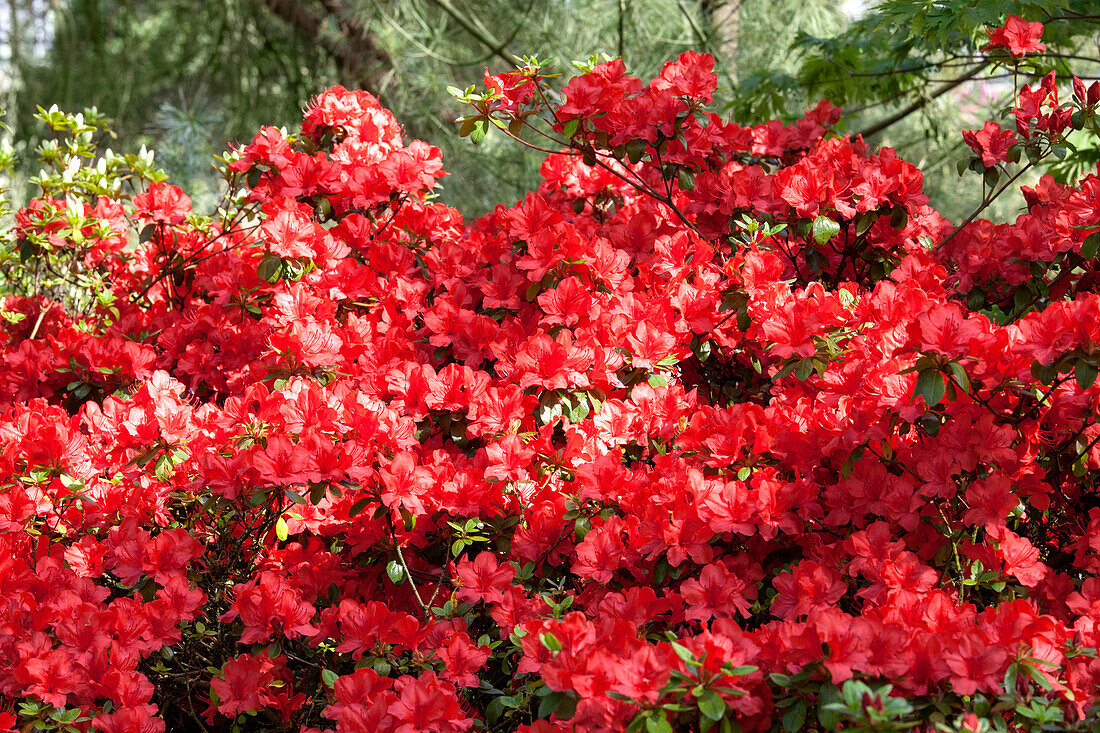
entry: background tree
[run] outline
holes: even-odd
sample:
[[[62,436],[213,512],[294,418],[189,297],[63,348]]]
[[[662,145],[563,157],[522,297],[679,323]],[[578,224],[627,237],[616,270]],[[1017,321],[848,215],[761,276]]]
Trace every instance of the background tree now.
[[[810,98],[824,97],[845,108],[849,129],[875,145],[890,145],[922,168],[933,203],[951,218],[965,217],[980,200],[980,192],[960,190],[952,164],[963,144],[958,131],[985,119],[994,119],[1011,105],[1014,75],[1036,80],[1052,69],[1065,77],[1071,60],[1078,75],[1088,79],[1100,69],[1097,47],[1100,6],[1095,0],[998,0],[977,3],[954,0],[932,3],[915,0],[883,0],[834,35],[799,34],[794,45],[802,51],[794,82]],[[1020,67],[999,66],[979,51],[990,42],[986,29],[1000,26],[1010,14],[1045,23],[1045,50]],[[1054,161],[1039,168],[1035,173],[1051,172],[1061,181],[1076,179],[1100,159],[1091,147],[1090,136],[1078,134],[1073,139],[1087,147],[1067,165]],[[763,90],[775,89],[781,98],[791,91],[791,80],[781,73],[765,70],[759,83]],[[1020,198],[999,202],[996,216],[1002,218],[1022,204]],[[741,97],[746,117],[754,117],[752,105],[768,94]],[[754,114],[758,120],[774,111],[765,107]]]
[[[379,96],[414,135],[441,147],[451,175],[440,196],[465,211],[482,211],[494,202],[517,199],[536,182],[538,158],[492,139],[473,152],[451,123],[461,110],[445,89],[480,82],[486,66],[493,73],[508,69],[516,52],[557,59],[559,70],[569,72],[570,61],[598,53],[626,56],[638,73],[650,74],[682,50],[701,47],[719,55],[733,48],[738,56],[724,67],[723,94],[734,99],[737,69],[794,69],[784,50],[800,31],[825,35],[843,28],[843,15],[822,0],[743,3],[732,16],[697,0],[521,0],[384,0],[206,0],[6,0],[10,17],[18,19],[5,30],[10,47],[19,51],[6,60],[15,82],[6,102],[16,145],[33,148],[38,132],[30,117],[39,105],[75,110],[95,106],[113,120],[118,147],[154,146],[169,174],[195,190],[214,185],[206,161],[228,141],[247,139],[261,123],[291,124],[312,95],[333,84],[364,88]],[[731,41],[730,17],[742,27],[741,41]],[[35,41],[26,29],[39,28]]]
[[[411,134],[441,147],[450,174],[440,198],[471,214],[519,197],[536,182],[537,157],[491,137],[475,150],[458,137],[453,121],[461,110],[444,89],[479,82],[486,68],[494,73],[508,69],[516,53],[556,59],[559,70],[569,72],[569,62],[596,53],[623,55],[639,74],[648,75],[685,48],[705,50],[717,56],[722,111],[745,125],[776,117],[788,119],[823,97],[846,108],[846,128],[876,145],[891,145],[923,166],[934,203],[951,218],[965,217],[978,199],[957,193],[956,174],[949,164],[962,144],[958,131],[1005,105],[1011,85],[1005,69],[993,70],[978,51],[987,41],[986,31],[1012,13],[1047,23],[1047,52],[1021,73],[1033,75],[1095,58],[1100,5],[1094,0],[998,0],[991,2],[888,0],[874,4],[846,3],[852,19],[837,2],[817,0],[314,0],[7,0],[0,22],[7,44],[4,106],[15,146],[33,148],[38,132],[29,119],[39,104],[75,110],[93,105],[113,119],[118,148],[151,145],[172,177],[212,199],[214,181],[206,161],[229,141],[246,140],[261,123],[292,124],[304,103],[320,89],[337,83],[370,90],[395,112]],[[1069,165],[1046,166],[1064,180],[1075,177],[1100,156],[1088,151]],[[996,203],[1002,216],[1021,204],[1017,199]]]

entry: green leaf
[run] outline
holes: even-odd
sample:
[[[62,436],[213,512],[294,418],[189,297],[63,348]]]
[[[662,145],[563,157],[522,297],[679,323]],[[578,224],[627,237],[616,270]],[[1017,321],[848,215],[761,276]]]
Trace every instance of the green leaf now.
[[[542,644],[548,649],[553,652],[558,652],[562,650],[562,645],[555,635],[549,632],[543,632],[539,637]]]
[[[295,490],[288,487],[284,489],[285,496],[292,502],[303,506],[307,503],[306,499],[299,493]]]
[[[333,688],[339,676],[336,672],[328,669],[323,669],[321,673],[321,677],[324,684],[329,688]]]
[[[908,225],[908,213],[906,208],[902,205],[893,207],[890,218],[890,226],[897,230],[902,230]]]
[[[1081,255],[1086,260],[1095,258],[1100,248],[1100,230],[1089,235],[1083,242],[1081,248]]]
[[[843,719],[843,714],[829,707],[842,701],[839,689],[834,685],[830,683],[822,686],[817,696],[817,721],[827,730],[836,730]]]
[[[565,123],[562,134],[567,139],[573,138],[579,126],[580,118],[573,118]]]
[[[790,374],[798,364],[800,360],[795,360],[789,362],[776,373],[772,379],[776,381]]]
[[[737,309],[736,322],[738,328],[742,333],[747,332],[752,324],[751,318],[748,312],[747,305]]]
[[[391,560],[387,565],[386,570],[387,575],[394,584],[399,584],[404,580],[405,574],[403,567],[395,560]]]
[[[678,642],[674,641],[670,643],[674,651],[680,659],[686,663],[688,663],[696,661],[693,652]]]
[[[726,703],[720,695],[712,690],[707,690],[698,700],[698,707],[700,712],[707,718],[713,721],[721,720],[725,714],[726,708]]]
[[[1045,690],[1049,690],[1053,689],[1052,683],[1034,666],[1030,664],[1021,664],[1031,679],[1036,682],[1039,686]]]
[[[279,541],[286,541],[288,537],[288,527],[284,518],[281,516],[276,520],[275,527],[275,532]]]
[[[476,121],[476,117],[466,117],[456,121],[460,123],[459,132],[458,131],[459,136],[464,138],[470,136]]]
[[[274,253],[269,252],[263,258],[257,267],[257,276],[264,281],[271,283],[277,282],[279,278],[282,266],[282,259]]]
[[[857,217],[855,231],[857,237],[865,235],[868,231],[878,219],[878,215],[872,212],[865,212]]]
[[[935,407],[943,398],[946,392],[946,388],[942,374],[937,369],[928,369],[921,372],[918,376],[914,392],[914,397],[918,395],[922,396],[929,407]]]
[[[812,232],[815,242],[820,246],[825,244],[840,233],[840,224],[827,217],[819,216],[812,222]]]
[[[805,723],[808,710],[808,705],[805,699],[798,699],[783,716],[782,721],[783,730],[792,733],[801,730]]]
[[[564,692],[550,691],[547,695],[543,697],[539,704],[537,715],[538,719],[546,719],[552,714],[556,712],[559,706],[565,698]],[[550,688],[542,688],[548,690]]]
[[[1054,364],[1048,365],[1043,365],[1036,359],[1031,366],[1031,375],[1040,383],[1046,385],[1052,384],[1058,376],[1058,369]]]
[[[173,471],[173,465],[169,454],[165,453],[157,457],[154,467],[154,472],[158,480],[164,482],[169,479]],[[78,388],[75,394],[79,399],[84,396]]]
[[[825,267],[828,263],[827,259],[817,250],[811,248],[806,251],[805,257],[807,264],[815,275],[819,275],[823,272]]]
[[[348,516],[351,518],[362,512],[370,502],[370,497],[365,497],[358,500],[350,507]]]
[[[1098,374],[1098,369],[1097,365],[1083,358],[1078,358],[1075,363],[1074,368],[1074,373],[1077,383],[1081,389],[1088,389],[1094,384]]]
[[[970,392],[970,381],[964,367],[958,362],[953,361],[947,365],[955,382],[966,392]]]
[[[1015,696],[1017,683],[1019,665],[1016,663],[1008,665],[1003,681],[1003,688],[1006,693]]]
[[[488,128],[488,123],[486,119],[482,118],[475,121],[469,136],[471,141],[476,145],[481,143],[487,134]]]
[[[567,720],[573,717],[577,708],[578,698],[572,695],[567,694],[555,712],[556,716],[562,720]]]
[[[646,727],[647,733],[673,733],[673,730],[667,718],[667,714],[662,711],[659,716],[651,716],[646,719]]]
[[[578,395],[574,394],[569,396],[567,403],[566,417],[570,423],[576,424],[581,422],[588,416],[590,409],[588,402],[583,395]]]
[[[995,188],[999,180],[1000,172],[998,168],[994,167],[985,168],[983,175],[983,181],[986,187],[991,189]]]
[[[638,163],[642,158],[646,151],[646,141],[641,139],[633,139],[626,144],[625,149],[628,159],[632,163]]]

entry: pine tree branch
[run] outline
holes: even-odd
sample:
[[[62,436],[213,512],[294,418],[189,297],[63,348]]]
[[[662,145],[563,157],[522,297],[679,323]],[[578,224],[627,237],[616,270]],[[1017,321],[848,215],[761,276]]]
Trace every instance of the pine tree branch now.
[[[506,44],[500,43],[486,30],[467,17],[448,0],[431,0],[431,2],[440,8],[468,33],[496,57],[504,61],[510,69],[515,66],[515,59],[511,54],[507,53]]]
[[[392,67],[392,61],[388,53],[380,46],[346,5],[339,0],[319,0],[324,14],[313,11],[307,3],[296,0],[260,0],[272,13],[294,27],[304,38],[320,45],[336,62],[353,83],[378,96],[382,93],[382,80],[384,73]],[[334,38],[323,32],[326,16],[334,19],[341,31],[341,36]]]

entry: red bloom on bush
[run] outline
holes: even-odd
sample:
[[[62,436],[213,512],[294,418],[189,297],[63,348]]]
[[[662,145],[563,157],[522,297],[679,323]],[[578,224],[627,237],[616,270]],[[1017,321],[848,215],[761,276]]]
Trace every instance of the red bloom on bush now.
[[[396,724],[393,733],[460,733],[473,727],[474,721],[465,714],[453,686],[438,679],[433,672],[426,672],[418,677],[404,676],[394,681],[394,689],[398,696],[397,701],[390,705],[388,712],[394,717]]]
[[[135,195],[132,200],[136,215],[149,222],[165,225],[181,225],[192,209],[192,201],[179,187],[161,182],[157,182],[150,185],[147,192]]]
[[[964,131],[962,135],[965,142],[982,160],[984,166],[989,167],[1008,161],[1009,152],[1016,136],[1012,130],[1004,130],[996,122],[986,121],[981,131]]]
[[[223,666],[221,676],[211,679],[211,706],[223,715],[233,718],[240,713],[259,711],[272,703],[270,684],[276,681],[276,674],[283,669],[284,657],[271,658],[266,653],[257,655],[243,654],[228,662]]]
[[[372,649],[378,642],[391,645],[396,649],[414,649],[422,635],[420,626],[415,618],[405,613],[389,611],[382,603],[372,601],[365,604],[360,604],[351,599],[343,599],[338,608],[339,633],[343,640],[336,650],[342,653],[351,652],[353,659],[359,660],[365,651]]]
[[[494,555],[489,552],[480,552],[473,562],[464,557],[458,564],[456,572],[459,587],[456,595],[461,600],[472,602],[483,601],[493,603],[503,600],[503,592],[511,582],[515,575],[515,568],[509,565],[500,565]]]
[[[1080,511],[1096,502],[1099,306],[1089,262],[1100,217],[1100,174],[1061,184],[1048,175],[1024,192],[1028,210],[1009,224],[975,220],[956,230],[928,205],[921,172],[896,154],[835,133],[841,110],[822,102],[798,121],[741,127],[705,109],[717,86],[711,57],[688,51],[646,85],[614,59],[568,82],[561,106],[534,91],[547,82],[536,64],[485,80],[496,95],[495,123],[556,119],[572,138],[545,162],[538,190],[471,223],[426,194],[443,173],[437,148],[404,140],[400,124],[370,94],[333,88],[312,102],[298,136],[266,129],[241,151],[229,177],[254,205],[213,230],[199,226],[182,191],[159,183],[134,197],[68,207],[65,191],[51,191],[16,214],[16,241],[83,257],[74,267],[110,288],[70,315],[44,291],[4,299],[0,341],[0,728],[32,725],[31,703],[57,707],[37,716],[86,716],[77,729],[155,732],[189,726],[195,686],[210,682],[209,726],[273,725],[319,733],[403,733],[516,727],[539,733],[694,727],[720,716],[748,731],[766,730],[835,686],[879,715],[892,701],[858,686],[885,679],[918,710],[946,704],[957,722],[961,695],[1017,695],[1071,726],[1087,727],[1100,673],[1083,649],[1100,647],[1100,510]],[[1073,105],[1062,105],[1053,73],[1018,95],[1016,135],[991,122],[963,137],[986,168],[1007,162],[1018,143],[1045,157],[1091,114],[1093,90],[1075,82]],[[1018,56],[1041,48],[1034,25],[1011,19],[990,40]],[[1002,711],[1009,728],[1035,725],[1019,705]],[[128,239],[151,223],[168,235]],[[77,235],[63,219],[90,218]]]
[[[494,75],[490,75],[486,67],[483,82],[487,90],[498,96],[493,105],[495,109],[513,113],[518,113],[537,93],[535,82],[520,71],[508,72]]]
[[[838,575],[812,561],[803,561],[796,566],[791,573],[780,574],[773,580],[773,584],[778,593],[771,607],[772,614],[780,618],[791,619],[806,615],[812,610],[818,608],[826,608],[833,604],[845,594],[847,587]]]
[[[996,555],[1003,560],[1005,573],[1016,578],[1026,587],[1035,587],[1049,571],[1048,567],[1040,561],[1040,552],[1026,539],[1001,526],[987,526],[986,531],[996,543]]]
[[[1023,56],[1029,53],[1043,52],[1047,48],[1039,40],[1043,34],[1044,26],[1041,22],[1028,22],[1018,16],[1010,15],[1002,27],[994,29],[987,29],[990,43],[981,50],[986,51],[999,48],[1007,50],[1012,56]]]
[[[106,733],[162,733],[166,728],[164,721],[156,716],[157,708],[153,705],[132,707],[123,707],[108,713],[102,713],[96,716],[92,722],[92,729]]]
[[[1009,655],[1003,648],[991,643],[977,632],[968,632],[963,634],[945,649],[944,659],[951,672],[950,682],[953,692],[962,695],[972,695],[979,691],[989,693],[998,691],[1001,687],[1005,669],[1009,660]]]
[[[698,580],[690,578],[681,585],[680,591],[685,603],[690,606],[685,616],[690,619],[707,620],[713,617],[729,617],[737,613],[742,616],[748,616],[750,603],[744,598],[745,581],[718,564],[711,564],[704,567]]]
[[[717,87],[717,77],[713,72],[715,60],[711,55],[689,51],[683,53],[674,61],[666,64],[657,78],[650,84],[650,88],[655,91],[668,93],[674,96],[696,100],[709,104]]]
[[[445,665],[440,678],[460,687],[478,687],[479,679],[475,673],[482,669],[491,654],[489,647],[474,645],[467,634],[463,632],[455,632],[448,636],[436,654]]]
[[[222,616],[220,620],[230,620],[239,616],[245,627],[240,640],[246,644],[270,641],[277,632],[290,639],[302,636],[314,636],[320,632],[310,623],[315,613],[315,607],[303,599],[299,590],[274,572],[263,572],[255,581],[237,586],[234,590],[236,596],[230,611]]]

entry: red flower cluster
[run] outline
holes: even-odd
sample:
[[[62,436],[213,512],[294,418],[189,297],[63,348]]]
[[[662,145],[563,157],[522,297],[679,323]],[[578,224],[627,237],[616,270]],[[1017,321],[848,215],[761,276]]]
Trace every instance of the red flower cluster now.
[[[981,159],[984,166],[991,167],[1008,161],[1011,147],[1016,138],[1012,130],[1005,130],[997,123],[986,120],[981,131],[964,131],[962,135],[965,142]]]
[[[1028,22],[1018,16],[1010,15],[1003,26],[999,28],[987,30],[990,43],[981,50],[1003,49],[1013,56],[1020,57],[1032,53],[1039,53],[1046,50],[1046,45],[1040,42],[1045,26],[1040,22]]]
[[[112,307],[69,316],[43,298],[7,297],[4,310],[26,316],[4,327],[0,374],[0,728],[66,719],[76,730],[157,731],[203,725],[346,733],[491,730],[582,731],[706,729],[720,721],[756,732],[815,710],[823,726],[888,713],[905,697],[916,722],[935,708],[975,731],[991,717],[1015,727],[1016,698],[1069,725],[1087,719],[1100,686],[1100,498],[1091,474],[1099,468],[1100,296],[1090,293],[1100,176],[1025,190],[1030,210],[1011,225],[976,220],[957,230],[929,207],[916,166],[831,131],[840,111],[824,103],[793,125],[738,126],[704,110],[716,86],[710,57],[686,53],[646,85],[612,60],[569,82],[554,113],[563,151],[547,158],[539,190],[472,223],[426,196],[443,173],[436,148],[403,141],[400,127],[370,94],[334,88],[313,101],[297,138],[267,127],[229,159],[230,177],[248,189],[239,215],[204,223],[178,188],[160,183],[129,199],[84,204],[88,261],[116,293]],[[525,123],[545,100],[536,68],[491,78],[483,113]],[[1020,100],[1020,138],[1054,145],[1064,129],[1053,76]],[[1021,141],[992,122],[966,138],[984,168],[1002,165]],[[20,211],[18,231],[71,242],[47,201]]]

